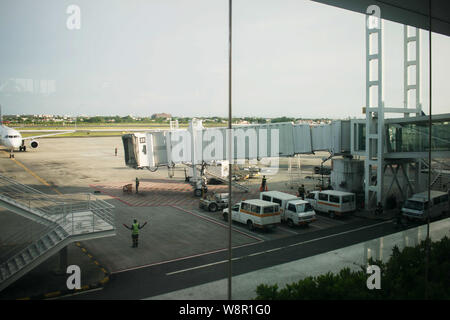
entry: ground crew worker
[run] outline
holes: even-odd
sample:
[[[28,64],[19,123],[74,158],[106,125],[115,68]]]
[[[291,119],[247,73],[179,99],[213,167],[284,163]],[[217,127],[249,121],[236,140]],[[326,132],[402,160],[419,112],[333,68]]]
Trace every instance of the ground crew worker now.
[[[140,183],[138,177],[136,177],[136,193],[138,193],[139,183]]]
[[[117,155],[118,150],[116,146],[115,151],[115,156],[117,156]]]
[[[303,183],[298,189],[298,196],[304,200],[305,194],[305,189]]]
[[[261,193],[262,191],[266,191],[268,190],[267,185],[267,180],[265,176],[265,174],[262,179],[262,181],[260,189]]]
[[[132,230],[132,246],[133,248],[137,248],[138,246],[139,230],[143,228],[147,223],[146,221],[142,226],[137,222],[137,219],[135,219],[134,218],[133,223],[130,227],[125,224],[123,224],[126,228]]]

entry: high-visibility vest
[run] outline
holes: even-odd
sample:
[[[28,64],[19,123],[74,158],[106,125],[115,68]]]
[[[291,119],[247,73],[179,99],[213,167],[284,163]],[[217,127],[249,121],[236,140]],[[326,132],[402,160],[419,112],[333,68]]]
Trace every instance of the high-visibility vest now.
[[[134,223],[133,225],[132,223],[132,234],[134,235],[138,235],[139,233],[139,225],[138,223]]]

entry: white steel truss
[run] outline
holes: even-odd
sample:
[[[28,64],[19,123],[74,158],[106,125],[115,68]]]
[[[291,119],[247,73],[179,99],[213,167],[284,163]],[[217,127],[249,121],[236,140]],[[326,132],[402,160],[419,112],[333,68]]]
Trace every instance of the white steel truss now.
[[[414,105],[412,109],[416,108],[416,116],[420,116],[422,109],[421,101],[420,78],[421,58],[420,51],[420,29],[411,27],[404,25],[404,37],[403,35],[404,43],[404,105],[405,111],[404,116],[409,118],[410,111],[410,92],[415,93],[415,98]],[[410,83],[410,70],[414,68],[414,83]],[[412,36],[409,35],[408,30],[413,30],[414,32]],[[410,50],[411,45],[413,50]]]
[[[422,116],[420,81],[420,55],[420,30],[404,25],[404,108],[384,107],[383,90],[383,60],[382,35],[383,23],[381,19],[372,15],[366,15],[366,106],[365,110],[366,116],[365,189],[365,202],[367,207],[373,207],[377,203],[384,203],[383,191],[384,181],[384,175],[386,168],[384,156],[385,128],[384,130],[385,113],[403,113],[405,118],[412,114]],[[409,182],[409,165],[401,163],[401,167],[408,180],[408,187],[406,192],[411,191],[411,186]],[[411,93],[414,93],[415,98],[412,107]],[[414,30],[413,34],[409,35],[408,30]],[[413,78],[413,83],[409,82]],[[396,172],[393,177],[396,178]],[[376,196],[376,203],[374,202]]]
[[[382,202],[383,172],[383,150],[384,120],[383,85],[383,81],[382,26],[383,22],[380,18],[370,15],[366,15],[366,21],[365,26],[366,32],[366,106],[365,110],[366,116],[366,131],[365,176],[365,204],[369,207],[373,206],[372,202],[375,196],[377,202]]]

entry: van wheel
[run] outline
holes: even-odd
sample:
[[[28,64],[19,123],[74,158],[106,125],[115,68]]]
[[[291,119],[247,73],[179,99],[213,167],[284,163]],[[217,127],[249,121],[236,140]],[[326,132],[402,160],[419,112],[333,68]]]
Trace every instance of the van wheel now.
[[[209,210],[212,212],[216,212],[218,208],[217,204],[213,203],[211,205],[210,203]]]
[[[330,218],[335,219],[335,215],[334,211],[329,211]]]
[[[295,227],[294,226],[294,224],[292,220],[290,219],[287,220],[287,225],[291,228]]]
[[[194,192],[194,196],[197,197],[201,197],[202,195],[202,190],[200,189],[195,189]]]
[[[251,220],[248,220],[247,222],[247,226],[249,230],[254,230],[254,228],[253,224]]]
[[[228,214],[227,213],[223,213],[223,217],[224,221],[228,221]]]

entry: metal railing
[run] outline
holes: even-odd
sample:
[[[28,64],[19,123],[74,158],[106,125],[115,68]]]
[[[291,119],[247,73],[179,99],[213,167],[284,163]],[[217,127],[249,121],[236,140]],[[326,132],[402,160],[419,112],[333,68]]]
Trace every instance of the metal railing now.
[[[64,195],[49,195],[17,182],[7,177],[0,175],[0,206],[2,202],[14,208],[27,213],[29,218],[34,221],[35,228],[34,232],[27,232],[22,227],[20,232],[8,237],[8,242],[13,245],[0,247],[0,266],[5,263],[12,257],[18,254],[27,247],[33,244],[47,234],[58,228],[63,228],[67,234],[67,237],[74,235],[79,235],[104,231],[115,229],[115,219],[113,211],[114,207],[110,204],[87,193]],[[33,230],[33,224],[28,224],[31,228]]]

